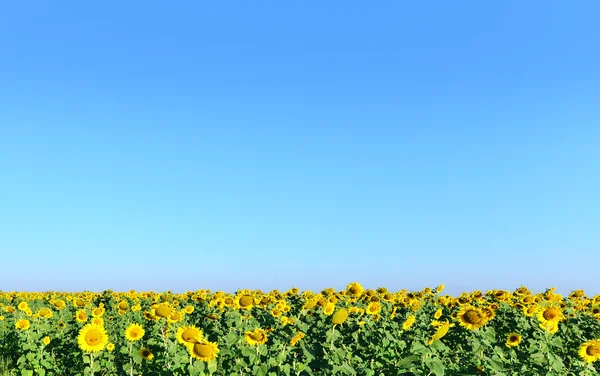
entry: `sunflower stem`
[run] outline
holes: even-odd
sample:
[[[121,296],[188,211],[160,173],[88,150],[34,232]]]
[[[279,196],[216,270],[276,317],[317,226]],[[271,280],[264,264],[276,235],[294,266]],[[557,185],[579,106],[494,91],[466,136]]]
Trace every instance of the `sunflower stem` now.
[[[331,338],[330,349],[331,351],[333,347],[334,336],[335,324],[332,328]]]
[[[90,376],[93,376],[94,374],[94,363],[93,352],[90,352]]]

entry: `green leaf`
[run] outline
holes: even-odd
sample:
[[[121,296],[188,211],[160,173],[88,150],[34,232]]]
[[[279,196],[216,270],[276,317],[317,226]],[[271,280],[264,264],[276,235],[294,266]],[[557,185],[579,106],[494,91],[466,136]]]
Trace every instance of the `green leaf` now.
[[[431,358],[426,358],[424,362],[425,362],[426,366],[437,376],[444,376],[445,372],[445,368],[442,362],[439,358],[435,357]]]
[[[416,362],[420,360],[420,357],[415,355],[411,355],[409,356],[404,358],[397,362],[396,365],[399,368],[403,367],[404,368],[410,367],[412,365]]]

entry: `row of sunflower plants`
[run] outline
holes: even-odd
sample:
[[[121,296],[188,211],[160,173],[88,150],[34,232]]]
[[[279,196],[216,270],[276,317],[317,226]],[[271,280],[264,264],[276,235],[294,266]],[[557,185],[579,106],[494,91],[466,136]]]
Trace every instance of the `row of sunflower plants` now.
[[[316,293],[295,288],[285,291],[240,290],[234,293],[205,290],[189,291],[182,294],[150,292],[83,292],[79,293],[51,292],[0,292],[0,356],[5,362],[7,375],[75,375],[80,376],[107,375],[256,375],[260,376],[361,375],[373,376],[390,375],[496,375],[501,376],[552,375],[599,375],[595,363],[600,357],[600,295],[589,297],[580,289],[565,297],[556,293],[554,288],[535,294],[524,286],[514,291],[498,290],[466,292],[457,297],[442,294],[445,285],[414,292],[404,290],[392,292],[384,288],[366,289],[356,281],[340,291],[329,288]]]

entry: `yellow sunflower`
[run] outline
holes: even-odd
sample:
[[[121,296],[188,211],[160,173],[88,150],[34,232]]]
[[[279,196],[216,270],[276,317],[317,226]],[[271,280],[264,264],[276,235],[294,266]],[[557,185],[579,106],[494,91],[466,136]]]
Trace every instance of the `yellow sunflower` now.
[[[537,315],[538,320],[543,324],[551,322],[557,322],[565,319],[565,318],[559,306],[555,304],[548,304],[538,310]]]
[[[105,308],[103,307],[99,307],[92,309],[92,316],[95,317],[102,317],[105,312]]]
[[[363,286],[360,283],[356,282],[351,282],[347,287],[346,293],[354,297],[359,297],[363,294],[364,290]]]
[[[402,330],[407,330],[412,326],[415,321],[415,317],[416,318],[414,315],[410,315],[403,324],[402,328],[404,329]]]
[[[21,330],[28,330],[30,327],[30,321],[26,319],[20,319],[16,321],[15,325],[16,329]]]
[[[203,331],[198,328],[194,326],[182,326],[177,329],[176,336],[177,341],[186,346],[192,346],[197,343],[203,339]]]
[[[78,310],[75,317],[77,322],[83,323],[87,321],[88,317],[85,311],[86,310]]]
[[[267,335],[265,331],[259,328],[257,328],[253,331],[247,331],[245,334],[245,339],[248,344],[252,346],[259,344],[264,344],[268,341]]]
[[[579,356],[586,362],[590,363],[600,359],[600,340],[590,340],[580,345],[578,352]]]
[[[45,318],[48,319],[52,317],[53,316],[53,312],[48,308],[41,308],[38,312],[39,317]]]
[[[208,341],[204,339],[188,347],[189,352],[192,357],[199,360],[206,362],[216,359],[218,352],[219,354],[219,349],[217,343]]]
[[[345,321],[348,317],[348,312],[346,308],[341,308],[336,311],[332,318],[332,323],[335,325],[339,325],[345,322]]]
[[[442,314],[442,309],[440,308],[435,312],[434,317],[436,320],[440,318]]]
[[[110,342],[112,343],[108,343],[106,347],[107,350],[109,351],[113,351],[115,347],[114,343]]]
[[[374,315],[379,314],[379,313],[381,310],[381,304],[378,302],[370,302],[366,309],[366,313],[370,315]]]
[[[474,330],[479,328],[483,326],[486,322],[485,316],[483,314],[479,309],[474,307],[470,305],[464,305],[458,313],[456,318],[459,320],[459,324],[464,327],[468,330]]]
[[[325,307],[324,306],[323,313],[327,316],[328,316],[332,315],[335,309],[335,303],[330,303],[328,302]]]
[[[42,341],[44,345],[48,345],[51,341],[50,337],[49,336],[45,336]]]
[[[142,347],[138,352],[138,353],[143,359],[147,360],[151,360],[155,357],[154,356],[151,351],[147,348],[146,347]]]
[[[305,334],[302,332],[298,332],[291,338],[290,343],[291,346],[295,346],[301,339],[305,337]]]
[[[141,325],[133,323],[128,326],[125,330],[125,338],[129,341],[131,342],[140,340],[144,335],[145,331]]]
[[[108,336],[104,328],[104,327],[92,324],[88,324],[80,329],[78,337],[78,342],[80,349],[86,352],[97,352],[103,350],[108,342]]]
[[[507,337],[506,344],[507,347],[511,347],[518,346],[521,341],[522,341],[522,337],[520,334],[512,332],[513,333],[509,333]]]
[[[254,303],[254,298],[252,295],[248,294],[243,294],[245,295],[240,295],[236,297],[236,302],[239,306],[240,308],[245,309],[250,309],[253,307]]]

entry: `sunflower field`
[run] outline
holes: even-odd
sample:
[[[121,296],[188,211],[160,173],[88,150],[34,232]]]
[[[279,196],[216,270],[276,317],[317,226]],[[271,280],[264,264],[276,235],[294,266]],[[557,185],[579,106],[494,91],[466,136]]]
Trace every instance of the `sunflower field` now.
[[[356,281],[340,292],[330,288],[317,293],[293,288],[284,292],[275,291],[243,290],[231,293],[200,290],[183,294],[128,291],[124,292],[40,293],[0,292],[0,375],[256,375],[260,376],[353,375],[520,375],[599,375],[596,362],[600,357],[600,295],[588,298],[581,289],[573,292],[566,298],[551,289],[535,295],[524,286],[513,292],[500,290],[466,292],[457,297],[442,294],[444,285],[415,292],[365,289]]]

